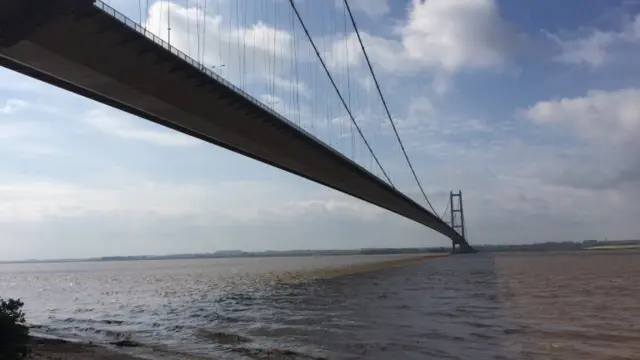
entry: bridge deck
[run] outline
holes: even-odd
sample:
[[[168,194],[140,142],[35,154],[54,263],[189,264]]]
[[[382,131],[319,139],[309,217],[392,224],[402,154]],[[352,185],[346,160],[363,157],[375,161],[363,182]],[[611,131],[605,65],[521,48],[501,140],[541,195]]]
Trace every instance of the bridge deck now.
[[[0,6],[0,65],[138,116],[274,166],[384,208],[429,227],[447,236],[463,248],[469,247],[466,241],[441,220],[412,200],[355,163],[218,76],[207,70],[190,58],[151,34],[102,3],[91,0],[3,0]]]

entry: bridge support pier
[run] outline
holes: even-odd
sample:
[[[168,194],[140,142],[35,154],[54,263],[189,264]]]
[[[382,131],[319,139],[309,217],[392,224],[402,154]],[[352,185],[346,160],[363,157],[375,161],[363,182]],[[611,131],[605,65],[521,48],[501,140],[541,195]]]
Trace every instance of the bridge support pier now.
[[[451,209],[450,214],[450,226],[461,238],[452,238],[452,253],[473,253],[478,252],[470,246],[466,240],[466,234],[462,194],[461,190],[457,193],[450,192],[450,205]]]
[[[458,193],[450,192],[450,202],[451,210],[450,214],[451,218],[451,227],[456,231],[464,238],[466,238],[465,223],[464,218],[464,214],[461,189]]]
[[[452,248],[452,254],[469,253],[475,253],[478,251],[466,243],[455,243],[454,241]]]

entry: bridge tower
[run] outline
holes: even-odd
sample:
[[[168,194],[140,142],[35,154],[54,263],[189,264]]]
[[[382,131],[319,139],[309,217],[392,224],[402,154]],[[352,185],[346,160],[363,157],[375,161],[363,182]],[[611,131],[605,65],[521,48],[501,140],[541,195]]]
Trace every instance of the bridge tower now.
[[[462,194],[460,189],[458,193],[450,192],[450,205],[451,209],[450,214],[450,226],[457,232],[466,240],[466,235]],[[453,253],[462,252],[467,252],[463,248],[454,242],[452,250]]]

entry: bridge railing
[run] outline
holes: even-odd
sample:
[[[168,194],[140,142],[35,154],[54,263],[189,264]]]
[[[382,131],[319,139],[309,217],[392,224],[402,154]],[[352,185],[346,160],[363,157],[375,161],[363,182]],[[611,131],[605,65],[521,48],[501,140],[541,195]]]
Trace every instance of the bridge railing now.
[[[177,48],[173,46],[166,41],[109,5],[100,0],[95,0],[95,6],[112,16],[131,28],[144,35],[148,38],[180,58],[189,63],[195,68],[228,87],[239,94],[243,96],[266,111],[300,130],[311,137],[316,138],[297,124],[286,118],[254,97],[208,68]]]
[[[328,150],[349,161],[355,166],[366,172],[370,173],[381,181],[386,182],[385,180],[374,174],[356,162],[349,159],[346,156],[330,146],[320,139],[302,127],[266,105],[251,95],[241,88],[235,85],[207,67],[147,29],[109,5],[100,0],[93,0],[96,7],[118,20],[130,28],[136,31],[172,53],[191,65],[198,70],[217,81],[223,84],[233,91],[247,99],[273,116],[295,128],[324,147]]]

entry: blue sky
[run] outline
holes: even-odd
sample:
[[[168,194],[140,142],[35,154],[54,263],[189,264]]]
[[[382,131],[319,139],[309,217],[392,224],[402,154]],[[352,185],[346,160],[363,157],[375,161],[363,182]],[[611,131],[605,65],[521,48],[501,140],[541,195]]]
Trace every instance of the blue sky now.
[[[449,190],[463,189],[470,241],[474,243],[512,243],[599,238],[638,238],[640,234],[640,147],[636,139],[640,136],[640,3],[634,1],[568,0],[552,4],[540,1],[446,0],[409,1],[349,0],[401,136],[426,190],[438,212],[444,210]],[[437,233],[363,202],[175,132],[5,70],[0,70],[0,225],[3,250],[0,259],[40,258],[212,251],[226,249],[354,248],[372,246],[421,246],[448,245],[448,241]],[[205,1],[149,2],[150,8],[140,13],[137,1],[113,0],[106,2],[167,39],[167,18],[171,18],[171,43],[216,69],[220,74],[369,169],[377,170],[355,133],[293,16],[287,0],[209,0],[206,15],[195,7]],[[421,200],[383,112],[351,26],[345,26],[344,7],[338,0],[297,0],[300,12],[357,120],[394,183],[417,200]],[[205,42],[198,45],[198,29]]]

